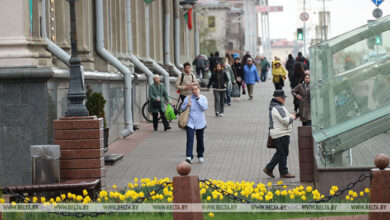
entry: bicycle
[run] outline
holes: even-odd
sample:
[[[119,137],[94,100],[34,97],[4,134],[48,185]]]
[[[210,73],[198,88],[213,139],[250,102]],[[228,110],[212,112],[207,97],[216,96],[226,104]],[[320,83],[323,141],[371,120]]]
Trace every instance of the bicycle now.
[[[142,115],[145,120],[149,122],[153,122],[153,117],[151,113],[149,111],[149,106],[150,102],[148,98],[144,104],[143,103],[142,110]],[[177,98],[176,98],[169,96],[170,102],[174,111],[175,116],[176,115],[180,115],[181,112],[180,107],[182,102],[181,101],[180,96]],[[159,114],[158,120],[162,119],[161,118],[161,116]]]

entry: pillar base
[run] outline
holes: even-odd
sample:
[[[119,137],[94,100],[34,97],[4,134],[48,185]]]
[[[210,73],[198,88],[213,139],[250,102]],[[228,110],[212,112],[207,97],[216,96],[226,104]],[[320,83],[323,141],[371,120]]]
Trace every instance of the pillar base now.
[[[201,203],[199,184],[199,180],[198,176],[178,176],[173,178],[173,203]],[[173,220],[203,220],[203,212],[173,212]]]

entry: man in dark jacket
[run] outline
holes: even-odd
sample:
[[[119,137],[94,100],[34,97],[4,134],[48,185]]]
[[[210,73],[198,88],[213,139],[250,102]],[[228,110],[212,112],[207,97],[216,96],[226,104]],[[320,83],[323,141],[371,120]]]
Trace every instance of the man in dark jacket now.
[[[261,56],[261,81],[264,82],[266,81],[267,76],[270,66],[269,62],[267,60],[264,56]]]
[[[225,72],[222,70],[222,66],[221,62],[216,64],[216,69],[212,74],[212,75],[209,80],[209,82],[206,88],[210,88],[211,84],[213,86],[214,100],[215,114],[218,118],[218,116],[223,116],[224,108],[224,97],[226,89],[227,84],[229,79]]]
[[[304,68],[304,70],[309,70],[310,68],[310,61],[306,58],[303,56],[302,52],[298,52],[298,56],[296,57],[296,61],[297,63],[301,63],[301,64]]]
[[[292,76],[294,69],[295,61],[292,55],[293,54],[289,54],[288,56],[288,60],[286,62],[285,67],[288,72],[288,77],[291,85]]]
[[[199,54],[194,60],[192,64],[195,66],[197,76],[200,78],[204,78],[205,74],[206,64],[205,58],[201,55]]]
[[[245,55],[244,55],[242,59],[241,64],[243,66],[247,64],[247,60],[248,58],[252,58],[249,51],[247,51]]]

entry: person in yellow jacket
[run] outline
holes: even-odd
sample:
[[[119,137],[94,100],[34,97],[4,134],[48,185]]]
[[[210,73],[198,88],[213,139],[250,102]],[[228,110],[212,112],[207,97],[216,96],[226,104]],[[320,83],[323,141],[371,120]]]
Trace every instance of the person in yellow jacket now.
[[[282,90],[282,89],[284,86],[284,80],[286,79],[287,73],[287,72],[281,64],[279,60],[277,60],[273,62],[272,72],[273,78],[273,82],[275,86],[275,90]]]

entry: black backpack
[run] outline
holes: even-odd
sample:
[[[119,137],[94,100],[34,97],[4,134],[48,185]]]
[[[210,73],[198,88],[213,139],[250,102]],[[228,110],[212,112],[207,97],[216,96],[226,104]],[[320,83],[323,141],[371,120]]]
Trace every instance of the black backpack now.
[[[184,76],[185,73],[182,73],[181,81],[180,82],[180,86],[181,86],[183,82]],[[191,72],[192,82],[194,82],[194,76]]]

